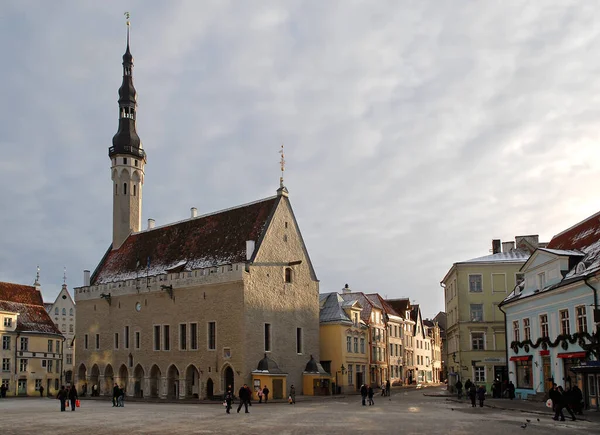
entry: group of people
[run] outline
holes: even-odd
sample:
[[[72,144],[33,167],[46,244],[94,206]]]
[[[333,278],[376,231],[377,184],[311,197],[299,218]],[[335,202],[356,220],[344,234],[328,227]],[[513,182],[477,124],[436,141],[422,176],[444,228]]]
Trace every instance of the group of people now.
[[[368,398],[368,402],[369,406],[374,405],[374,401],[373,399],[374,395],[374,391],[372,386],[363,384],[362,386],[361,384],[360,392],[362,400],[362,405],[365,406]]]
[[[478,386],[469,379],[464,384],[466,393],[471,401],[472,407],[476,407],[476,401],[479,400],[479,406],[482,407],[485,399],[486,391],[485,385]]]
[[[554,415],[553,419],[557,421],[565,421],[565,417],[562,409],[566,409],[574,422],[576,420],[575,413],[579,415],[583,415],[583,395],[580,388],[576,385],[571,388],[564,390],[562,386],[557,386],[557,384],[553,382],[552,387],[549,393],[549,397],[552,402],[552,407],[554,411]]]
[[[124,388],[120,387],[117,383],[115,383],[113,389],[113,394],[112,401],[113,407],[124,407],[124,402],[125,392]]]
[[[238,392],[239,404],[237,410],[237,414],[244,406],[245,413],[249,413],[248,407],[252,405],[251,401],[252,397],[252,391],[245,383]],[[226,413],[230,414],[234,397],[231,385],[228,385],[224,398],[224,404],[226,407]],[[263,403],[263,399],[265,404],[268,402],[270,391],[266,384],[263,388],[258,387],[256,391],[259,401],[258,403]],[[291,385],[288,400],[290,404],[296,404],[296,391],[294,385]]]
[[[75,411],[78,398],[77,390],[75,386],[67,386],[66,388],[62,386],[56,396],[59,401],[60,401],[61,411],[62,412],[66,411],[67,402],[70,402],[71,411]]]

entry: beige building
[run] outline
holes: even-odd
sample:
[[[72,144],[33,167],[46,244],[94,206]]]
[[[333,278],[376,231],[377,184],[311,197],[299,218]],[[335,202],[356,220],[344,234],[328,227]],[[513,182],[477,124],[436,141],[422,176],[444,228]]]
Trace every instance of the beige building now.
[[[75,303],[70,294],[67,288],[65,276],[65,282],[62,286],[61,290],[53,303],[45,303],[44,305],[50,317],[65,338],[62,366],[63,375],[65,384],[70,384],[73,380],[73,374],[75,354],[74,340],[75,336],[76,314],[76,310]]]
[[[46,394],[53,395],[58,391],[62,382],[62,367],[63,337],[50,318],[44,307],[38,279],[34,286],[28,286],[4,282],[0,282],[0,332],[2,343],[0,351],[1,370],[0,374],[1,384],[7,388],[7,396],[30,396],[39,394],[42,386]]]
[[[516,236],[516,242],[505,242],[494,240],[492,244],[492,254],[466,261],[454,263],[441,282],[445,292],[445,300],[447,319],[446,340],[447,348],[448,382],[452,387],[459,378],[463,383],[469,379],[478,384],[486,384],[487,391],[491,391],[491,385],[494,379],[507,380],[506,363],[506,342],[504,316],[498,306],[514,288],[517,282],[523,278],[520,269],[538,245],[538,236]]]
[[[110,149],[113,207],[113,242],[92,274],[84,271],[84,286],[74,289],[78,318],[76,325],[76,375],[79,385],[98,386],[99,394],[110,394],[114,382],[125,387],[127,395],[167,398],[208,397],[223,394],[229,384],[235,393],[243,383],[248,384],[261,373],[268,376],[265,366],[277,368],[277,376],[272,378],[271,398],[287,397],[286,386],[295,385],[297,394],[302,394],[303,374],[312,355],[319,362],[319,284],[296,220],[282,178],[276,196],[202,216],[193,207],[189,219],[158,226],[149,218],[147,230],[141,228],[142,189],[147,158],[136,130],[136,92],[133,86],[133,59],[128,44],[123,60],[123,83],[119,91],[119,128]]]
[[[441,350],[442,344],[439,324],[434,321],[425,319],[423,322],[430,340],[431,352],[432,382],[437,383],[441,381],[442,377],[442,359]]]
[[[409,298],[401,298],[399,299],[386,299],[386,301],[394,310],[403,321],[402,342],[403,351],[402,356],[402,365],[400,368],[400,377],[403,384],[410,384],[416,381],[415,365],[416,361],[415,353],[415,341],[414,332],[416,323],[411,318],[411,313],[412,309]]]

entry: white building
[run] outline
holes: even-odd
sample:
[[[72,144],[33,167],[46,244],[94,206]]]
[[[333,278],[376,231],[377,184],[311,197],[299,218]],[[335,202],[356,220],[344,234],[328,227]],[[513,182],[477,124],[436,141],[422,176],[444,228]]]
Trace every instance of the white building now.
[[[69,292],[66,283],[64,283],[57,297],[53,303],[43,303],[53,322],[66,339],[64,343],[63,356],[63,381],[68,384],[72,382],[73,378],[73,371],[75,355],[75,348],[74,343],[76,319],[76,305]]]

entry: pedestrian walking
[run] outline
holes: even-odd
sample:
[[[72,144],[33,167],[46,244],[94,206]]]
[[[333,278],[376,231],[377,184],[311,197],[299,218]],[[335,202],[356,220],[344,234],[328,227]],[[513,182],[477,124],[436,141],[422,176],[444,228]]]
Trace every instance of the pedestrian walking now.
[[[249,413],[248,409],[249,395],[250,391],[246,384],[245,384],[240,388],[239,393],[239,398],[240,402],[238,407],[237,409],[237,413],[239,413],[243,405],[245,408],[245,413]]]
[[[471,402],[472,406],[472,407],[476,407],[476,401],[477,393],[477,389],[475,384],[471,383],[469,389],[467,390],[467,394]]]
[[[374,405],[374,399],[373,401],[374,392],[372,386],[370,386],[368,387],[368,391],[367,395],[368,397],[369,406]]]
[[[569,397],[565,392],[562,387],[563,386],[559,386],[557,387],[559,394],[560,392],[559,401],[559,405],[561,409],[561,411],[560,412],[562,416],[561,421],[565,421],[563,412],[562,414],[562,409],[566,409],[569,414],[571,415],[572,421],[573,421],[577,420],[573,412],[569,406]],[[556,412],[555,415],[556,417]]]
[[[471,380],[469,379],[468,378],[464,385],[465,391],[467,392],[469,391],[472,384]]]
[[[268,385],[265,385],[262,391],[265,405],[268,401],[269,392],[270,392],[267,386]]]
[[[113,394],[112,399],[113,407],[117,407],[118,404],[117,401],[120,394],[120,390],[117,384],[115,382],[113,389]]]
[[[457,390],[457,395],[458,399],[461,399],[462,397],[462,393],[463,385],[461,381],[459,380],[458,380],[455,385],[455,387]]]
[[[230,414],[230,410],[232,409],[232,405],[233,395],[231,387],[231,385],[229,385],[227,389],[227,391],[224,398],[226,405],[226,413],[229,414]]]
[[[361,397],[362,401],[362,406],[366,406],[366,400],[368,393],[368,389],[365,384],[362,384],[360,390]]]
[[[386,395],[389,396],[391,395],[391,384],[389,378],[386,382]]]
[[[66,409],[66,403],[68,396],[64,386],[61,386],[61,387],[56,397],[60,402],[61,408],[61,412],[64,412]]]
[[[477,397],[479,402],[479,406],[482,407],[484,402],[486,393],[486,389],[484,385],[480,385],[478,389],[477,390]]]
[[[289,401],[290,404],[294,404],[297,402],[295,401],[296,395],[296,391],[294,385],[292,384],[290,388]]]
[[[94,384],[92,387],[92,397],[97,396],[98,396],[98,388],[97,384]]]
[[[262,388],[259,386],[257,389],[257,394],[259,401],[258,403],[262,403],[263,394],[262,392]]]
[[[511,380],[508,384],[508,396],[510,400],[513,400],[515,397],[515,386]]]
[[[71,386],[69,390],[68,391],[68,398],[70,402],[71,406],[71,411],[75,411],[76,405],[76,401],[78,398],[77,391],[75,387],[76,386]]]
[[[574,412],[579,415],[583,415],[583,397],[581,389],[576,385],[574,385],[571,390],[572,396],[571,396],[573,403],[572,407]]]
[[[40,397],[44,398],[43,397],[44,387],[40,385],[39,389]]]
[[[6,392],[7,388],[5,384],[3,382],[0,386],[0,398],[5,398],[6,396]]]
[[[119,387],[119,389],[117,401],[117,406],[120,407],[124,407],[124,403],[125,391],[123,387]]]

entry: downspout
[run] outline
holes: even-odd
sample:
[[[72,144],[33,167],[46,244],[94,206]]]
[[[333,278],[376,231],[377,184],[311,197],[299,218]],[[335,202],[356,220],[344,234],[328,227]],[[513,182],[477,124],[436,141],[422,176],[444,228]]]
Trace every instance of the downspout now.
[[[503,314],[504,315],[505,333],[505,348],[506,372],[507,378],[509,378],[509,370],[508,363],[509,359],[508,354],[508,327],[506,317],[506,312],[502,309],[502,305],[500,304],[499,303],[498,307]]]
[[[597,289],[589,284],[587,280],[588,280],[587,276],[584,280],[585,284],[593,291],[594,295],[594,314],[598,309],[598,298]],[[600,359],[600,350],[599,348],[596,352],[596,360]],[[593,322],[594,320],[594,325],[596,326],[594,319],[594,316],[592,316]],[[598,329],[597,327],[595,333],[598,334]]]

